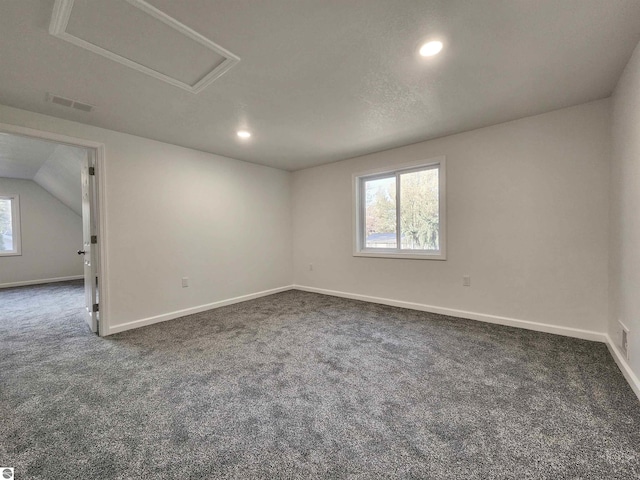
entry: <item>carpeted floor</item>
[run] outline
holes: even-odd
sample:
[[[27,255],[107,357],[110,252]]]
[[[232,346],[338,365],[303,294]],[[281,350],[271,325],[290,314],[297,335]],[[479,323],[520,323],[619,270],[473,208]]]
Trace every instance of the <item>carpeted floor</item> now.
[[[203,478],[274,479],[320,478],[511,479],[640,479],[640,405],[603,344],[302,292],[291,291],[104,338],[91,334],[82,319],[82,284],[72,282],[0,291],[0,465],[16,467],[16,479],[199,479]]]

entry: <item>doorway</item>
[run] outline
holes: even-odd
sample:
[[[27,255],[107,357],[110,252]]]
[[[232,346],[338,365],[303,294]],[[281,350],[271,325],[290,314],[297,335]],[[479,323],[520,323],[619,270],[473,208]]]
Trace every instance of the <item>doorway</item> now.
[[[78,298],[83,307],[83,318],[90,331],[104,336],[107,332],[105,309],[105,272],[104,219],[101,199],[104,185],[104,146],[100,143],[0,123],[0,168],[0,237],[4,242],[0,247],[0,289],[18,287],[26,289],[33,285],[73,283],[83,282],[83,298]],[[42,289],[33,288],[33,296]]]

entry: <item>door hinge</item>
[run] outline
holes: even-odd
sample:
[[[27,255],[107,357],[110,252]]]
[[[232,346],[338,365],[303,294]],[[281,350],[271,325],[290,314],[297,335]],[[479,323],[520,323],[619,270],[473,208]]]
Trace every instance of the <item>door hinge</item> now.
[[[91,244],[97,244],[98,240],[97,239],[97,235],[92,235],[91,238]]]
[[[89,167],[89,175],[93,176],[94,174],[95,176],[95,167]]]
[[[99,305],[100,304],[97,303],[93,304],[92,311],[94,312],[98,312],[99,310]]]

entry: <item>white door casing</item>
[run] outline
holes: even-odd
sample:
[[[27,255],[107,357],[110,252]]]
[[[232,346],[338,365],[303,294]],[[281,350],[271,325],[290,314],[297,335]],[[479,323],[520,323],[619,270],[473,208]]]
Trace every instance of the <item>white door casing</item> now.
[[[96,279],[92,284],[95,291],[96,303],[100,302],[99,317],[92,314],[92,321],[97,322],[96,330],[99,335],[109,335],[108,296],[108,268],[109,264],[108,255],[106,215],[107,206],[106,197],[106,177],[105,144],[97,141],[12,124],[0,123],[0,132],[45,140],[76,147],[85,148],[90,152],[91,160],[95,169],[95,174],[92,178],[93,196],[92,218],[94,231],[98,238],[99,244],[91,244],[91,266],[94,270],[93,278],[99,279],[99,284]]]
[[[86,314],[85,318],[92,332],[98,332],[98,320],[97,275],[97,258],[95,245],[97,241],[96,214],[95,209],[96,200],[95,195],[95,151],[88,149],[86,158],[82,165],[81,171],[82,195],[83,248],[78,253],[84,255],[84,279]]]

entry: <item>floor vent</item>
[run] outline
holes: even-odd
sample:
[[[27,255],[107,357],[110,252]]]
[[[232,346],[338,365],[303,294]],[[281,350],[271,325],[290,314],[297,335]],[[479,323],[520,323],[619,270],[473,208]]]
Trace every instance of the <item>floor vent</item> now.
[[[49,102],[58,105],[79,110],[85,112],[91,112],[95,107],[95,106],[77,101],[60,96],[48,93],[46,99]]]

